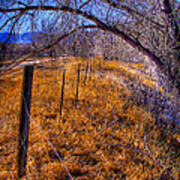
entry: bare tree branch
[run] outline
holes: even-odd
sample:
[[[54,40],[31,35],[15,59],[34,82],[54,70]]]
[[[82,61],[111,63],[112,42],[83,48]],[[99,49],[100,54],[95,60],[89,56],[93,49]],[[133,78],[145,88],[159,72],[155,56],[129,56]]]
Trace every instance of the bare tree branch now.
[[[97,26],[93,25],[89,25],[85,26],[81,26],[77,27],[71,31],[67,33],[66,33],[58,38],[52,43],[42,47],[37,50],[38,52],[42,52],[56,45],[62,40],[69,36],[75,32],[80,30],[81,29],[88,29],[97,28]],[[16,60],[14,60],[14,61],[9,67],[0,69],[1,70],[0,73],[0,77],[5,73],[9,72],[10,71],[14,68],[18,66],[19,64],[23,62],[27,59],[35,55],[35,52],[30,53],[28,54],[23,57],[18,57],[16,62]]]
[[[88,0],[80,6],[79,9],[81,9],[90,3],[92,0]]]
[[[28,15],[27,13],[36,10],[37,14],[41,12],[45,12],[49,13],[50,11],[65,14],[65,19],[70,22],[68,28],[60,26],[60,28],[68,30],[78,26],[81,24],[83,26],[82,22],[85,21],[86,25],[92,22],[97,28],[105,31],[110,32],[118,36],[129,44],[133,47],[136,48],[145,55],[147,55],[157,66],[164,74],[169,76],[169,80],[178,79],[178,67],[177,58],[173,58],[174,55],[177,48],[179,30],[178,23],[175,16],[173,14],[171,9],[169,9],[167,1],[163,1],[164,5],[164,12],[166,13],[167,17],[163,14],[160,8],[160,3],[157,5],[155,4],[156,0],[149,1],[137,2],[129,0],[130,1],[118,1],[110,0],[92,1],[88,0],[82,4],[80,4],[77,2],[69,0],[65,2],[58,0],[58,5],[48,5],[48,3],[37,1],[37,3],[28,3],[28,5],[20,3],[23,7],[16,6],[12,7],[0,8],[0,13],[4,15],[14,13],[20,13]],[[174,31],[174,36],[166,30],[167,26],[172,28]],[[169,40],[169,36],[171,37],[171,41],[176,45],[170,46],[165,42]],[[111,11],[108,11],[108,6],[111,7]],[[60,18],[61,21],[64,25],[64,20]],[[13,22],[14,18],[7,22]],[[86,6],[86,11],[82,8]],[[93,8],[95,8],[97,15],[95,12]],[[167,19],[169,23],[166,24]],[[33,5],[35,4],[41,4],[39,5]],[[169,66],[173,66],[173,69]],[[173,71],[173,74],[169,73]],[[2,26],[4,29],[5,25]],[[79,9],[77,8],[79,4]],[[147,8],[152,6],[152,8]],[[17,16],[15,19],[19,18]],[[57,20],[57,24],[59,23]]]
[[[114,26],[108,25],[106,24],[96,17],[92,15],[78,9],[74,9],[70,7],[66,6],[59,7],[53,6],[28,6],[24,8],[0,9],[0,12],[8,13],[9,12],[14,12],[18,11],[25,12],[30,10],[34,10],[51,11],[58,11],[56,10],[73,13],[80,15],[87,19],[88,19],[97,24],[97,26],[103,30],[111,32],[117,35],[123,39],[127,42],[132,46],[134,47],[138,47],[140,51],[147,55],[149,57],[157,64],[159,68],[162,68],[163,64],[160,60],[156,55],[146,48],[138,41],[133,39],[126,34],[124,33],[126,32],[121,31]]]
[[[155,21],[154,20],[147,17],[143,14],[138,11],[136,11],[133,9],[125,5],[118,3],[118,4],[114,2],[111,0],[105,0],[107,3],[116,8],[120,9],[125,10],[129,13],[134,16],[137,15],[141,17],[146,19],[146,20],[151,22],[153,24],[160,29],[165,28],[163,25]]]
[[[19,14],[18,14],[16,15],[15,15],[7,19],[4,23],[4,25],[3,23],[0,27],[0,31],[11,21],[19,16]]]

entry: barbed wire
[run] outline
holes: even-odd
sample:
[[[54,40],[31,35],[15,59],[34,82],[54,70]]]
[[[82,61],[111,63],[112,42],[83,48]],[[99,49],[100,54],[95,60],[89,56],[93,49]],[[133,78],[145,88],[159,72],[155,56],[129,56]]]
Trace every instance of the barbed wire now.
[[[61,162],[65,169],[67,173],[71,180],[73,180],[73,177],[70,172],[68,168],[61,157],[60,156],[57,151],[56,148],[50,141],[46,136],[45,134],[39,125],[35,122],[33,118],[31,118],[31,116],[28,111],[27,104],[27,103],[24,96],[23,95],[22,93],[21,95],[24,100],[25,104],[25,109],[27,114],[29,118],[35,125],[44,138],[48,143],[54,152],[55,154],[58,158],[60,162]]]
[[[33,170],[34,176],[35,174],[35,179],[38,180],[37,177],[36,170],[35,172],[35,168],[31,163],[31,166]],[[28,150],[25,145],[23,145],[23,147],[24,151],[28,152]],[[21,143],[24,144],[24,143],[23,138],[22,140],[21,136],[19,136]],[[27,162],[27,169],[31,170],[30,169],[30,167]],[[30,159],[34,159],[32,156],[32,155],[28,158]],[[26,177],[29,179],[30,179],[28,176]]]

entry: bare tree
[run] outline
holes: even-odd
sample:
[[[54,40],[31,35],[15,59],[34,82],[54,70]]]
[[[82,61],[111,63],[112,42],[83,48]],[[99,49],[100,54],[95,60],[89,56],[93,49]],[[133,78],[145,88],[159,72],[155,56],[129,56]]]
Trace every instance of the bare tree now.
[[[143,62],[144,57],[143,56],[138,50],[137,48],[133,48],[123,40],[117,36],[112,33],[111,33],[104,31],[98,31],[94,37],[94,40],[95,48],[93,49],[96,56],[100,56],[104,58],[102,59],[109,60],[118,60],[126,62]]]
[[[35,2],[29,0],[25,1],[14,1],[15,3],[11,6],[0,8],[0,15],[6,19],[1,25],[1,29],[5,28],[8,23],[13,23],[22,28],[28,27],[28,23],[23,21],[23,18],[28,20],[29,14],[30,13],[34,12],[35,16],[42,20],[42,17],[49,19],[50,17],[56,18],[55,14],[59,12],[59,21],[56,22],[64,26],[59,26],[59,30],[63,30],[63,34],[61,38],[57,38],[57,41],[46,46],[46,48],[41,48],[41,51],[45,49],[50,48],[73,32],[86,28],[98,28],[105,31],[110,32],[126,41],[130,45],[137,49],[142,53],[150,58],[157,66],[161,74],[163,74],[171,85],[176,86],[180,93],[180,79],[179,75],[180,67],[178,56],[179,58],[179,19],[178,10],[179,2],[176,0],[162,0],[164,1],[154,0],[149,1],[147,0],[138,1],[130,0],[125,1],[113,0],[96,0],[78,1],[70,0],[66,1],[56,0],[52,2],[47,0],[38,0]],[[66,21],[64,21],[64,17],[66,17]],[[66,28],[66,24],[68,24],[68,28]],[[52,13],[51,17],[49,13]]]

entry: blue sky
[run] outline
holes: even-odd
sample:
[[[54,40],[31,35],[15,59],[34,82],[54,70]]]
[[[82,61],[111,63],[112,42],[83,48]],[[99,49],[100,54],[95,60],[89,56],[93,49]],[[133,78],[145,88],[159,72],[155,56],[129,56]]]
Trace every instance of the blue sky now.
[[[21,30],[18,32],[22,33],[31,31],[31,27],[30,22],[27,21],[29,21],[28,18],[24,18],[24,23],[22,23],[26,25],[21,26]],[[41,17],[44,17],[44,19],[49,16],[50,13],[53,13],[51,12],[48,13],[47,11],[46,13],[43,12]],[[92,13],[97,16],[102,16],[102,14],[100,15],[97,14],[97,11],[93,10],[95,11],[92,10],[93,8],[91,9],[91,13]],[[9,28],[8,26],[7,28],[5,28],[2,30],[0,32],[6,32],[10,29]],[[21,2],[27,2],[27,0],[21,0]],[[51,5],[56,5],[52,3],[54,1],[51,1]],[[0,24],[4,22],[2,20],[1,18],[1,22]],[[36,0],[34,0],[34,3],[36,3]],[[177,0],[179,4],[180,0]],[[40,22],[40,20],[41,18],[39,18],[39,24]],[[16,7],[18,6],[20,5],[16,5]],[[103,11],[104,13],[107,11]],[[3,1],[7,2],[5,0]],[[38,20],[36,21],[37,23],[38,21]],[[88,20],[87,23],[89,22]],[[0,1],[2,2],[1,0]]]

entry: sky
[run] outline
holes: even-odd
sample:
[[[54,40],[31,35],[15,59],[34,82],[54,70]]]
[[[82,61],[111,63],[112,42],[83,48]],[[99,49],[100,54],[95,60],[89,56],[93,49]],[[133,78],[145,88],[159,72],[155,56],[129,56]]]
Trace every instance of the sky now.
[[[26,24],[24,25],[22,25],[20,29],[20,30],[17,31],[21,33],[27,32],[30,32],[31,30],[31,25],[29,21],[28,23],[28,18],[24,18],[22,21],[23,24]],[[45,18],[44,19],[48,17],[51,12],[47,13],[49,12],[45,13],[42,13],[41,17]],[[98,16],[104,16],[102,15],[103,11],[101,11],[101,14],[97,14],[98,11],[92,11],[92,10],[91,8],[91,13],[92,13]],[[8,26],[7,28],[5,28],[2,30],[0,32],[6,32],[10,29],[9,28]],[[39,21],[40,24],[40,18],[41,19],[40,17],[39,19],[40,15],[36,20],[37,23]],[[21,2],[27,2],[27,0],[21,0]],[[7,2],[6,0],[0,0],[2,4],[2,1]],[[1,19],[0,25],[3,21]],[[51,5],[53,5],[52,2],[54,1],[51,1]],[[38,28],[39,27],[42,25],[39,24]],[[36,1],[37,0],[34,0],[34,4]],[[19,6],[20,5],[16,5],[15,7]],[[180,0],[176,0],[179,2],[180,2]]]

